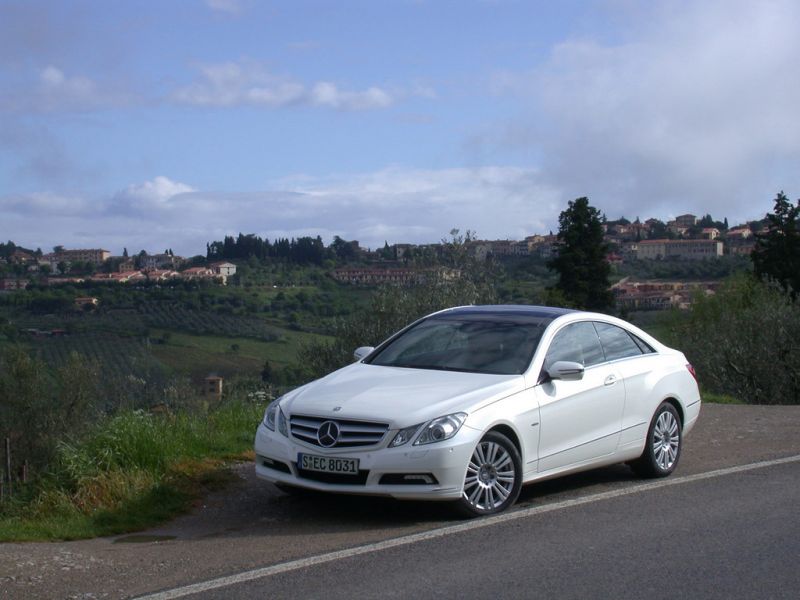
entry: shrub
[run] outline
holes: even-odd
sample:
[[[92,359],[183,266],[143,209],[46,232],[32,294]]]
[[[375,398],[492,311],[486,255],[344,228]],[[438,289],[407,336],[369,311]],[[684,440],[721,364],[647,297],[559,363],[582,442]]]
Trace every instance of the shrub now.
[[[729,280],[714,296],[698,298],[687,319],[673,323],[670,333],[670,344],[682,349],[693,364],[704,387],[713,393],[726,394],[753,404],[800,404],[800,302],[775,283],[763,282],[749,275],[742,275]]]

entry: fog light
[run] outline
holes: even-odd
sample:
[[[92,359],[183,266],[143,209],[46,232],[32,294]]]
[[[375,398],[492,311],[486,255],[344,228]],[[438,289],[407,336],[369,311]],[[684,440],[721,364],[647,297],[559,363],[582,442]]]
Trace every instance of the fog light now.
[[[434,484],[434,479],[430,475],[424,474],[408,474],[403,477],[404,480],[411,481],[418,481],[422,483],[429,484]]]

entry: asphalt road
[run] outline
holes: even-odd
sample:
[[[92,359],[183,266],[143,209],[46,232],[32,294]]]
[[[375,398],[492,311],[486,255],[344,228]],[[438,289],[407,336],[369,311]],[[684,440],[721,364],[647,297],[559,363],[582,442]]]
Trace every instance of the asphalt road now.
[[[642,481],[621,465],[526,487],[507,520],[482,520],[480,528],[454,517],[444,505],[433,503],[404,503],[386,499],[321,495],[296,499],[253,477],[251,465],[236,467],[241,479],[228,490],[209,496],[188,515],[141,534],[65,543],[0,544],[0,598],[126,598],[161,592],[176,597],[198,582],[218,582],[197,597],[336,597],[340,595],[421,597],[532,596],[532,590],[545,590],[545,597],[626,595],[666,597],[675,588],[687,597],[786,597],[800,589],[797,576],[798,502],[800,461],[706,478],[709,472],[800,454],[800,407],[706,406],[685,445],[679,467],[662,488],[641,490]],[[238,584],[219,586],[222,577],[235,577]],[[326,560],[319,559],[332,552],[344,552]],[[273,574],[252,578],[266,568]]]
[[[323,598],[327,600],[360,598],[560,598],[647,598],[651,599],[702,598],[797,598],[800,593],[800,522],[798,518],[800,463],[793,463],[607,499],[394,548],[372,552],[191,595],[190,598]]]

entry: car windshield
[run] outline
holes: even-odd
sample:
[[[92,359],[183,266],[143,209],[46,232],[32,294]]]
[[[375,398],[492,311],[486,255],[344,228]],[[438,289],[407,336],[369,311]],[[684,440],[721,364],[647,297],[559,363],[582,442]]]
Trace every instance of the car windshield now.
[[[527,369],[544,330],[551,319],[522,314],[487,314],[483,313],[453,314],[444,313],[422,321],[392,340],[379,350],[368,362],[375,365],[495,374],[521,374]]]

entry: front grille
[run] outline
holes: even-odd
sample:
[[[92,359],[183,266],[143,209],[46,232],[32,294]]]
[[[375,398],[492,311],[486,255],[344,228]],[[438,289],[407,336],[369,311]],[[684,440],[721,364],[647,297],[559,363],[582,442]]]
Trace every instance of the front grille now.
[[[298,468],[298,477],[324,483],[338,484],[365,485],[369,474],[369,470],[361,470],[356,474],[342,474],[321,472],[306,470]]]
[[[297,415],[293,415],[290,420],[290,427],[291,435],[297,439],[316,446],[334,448],[354,447],[375,445],[380,443],[388,430],[388,424],[352,420],[332,419]],[[338,440],[335,444],[323,446],[319,440],[318,433],[320,426],[330,421],[335,423],[339,432]]]

